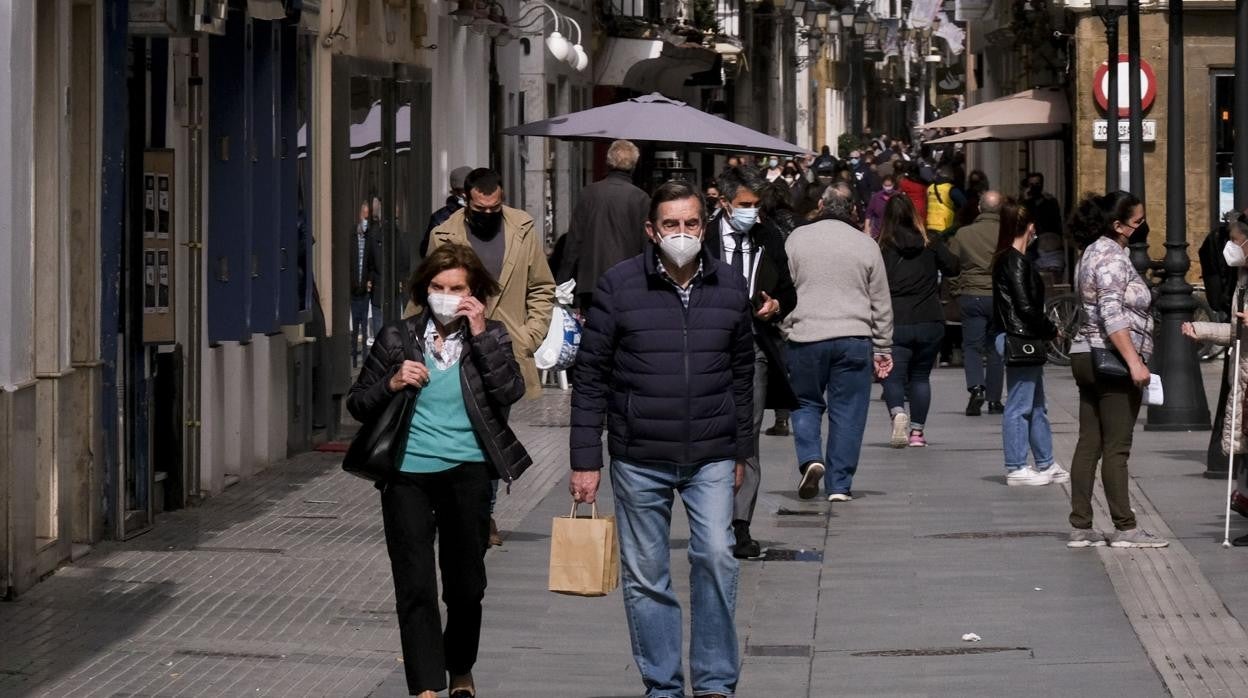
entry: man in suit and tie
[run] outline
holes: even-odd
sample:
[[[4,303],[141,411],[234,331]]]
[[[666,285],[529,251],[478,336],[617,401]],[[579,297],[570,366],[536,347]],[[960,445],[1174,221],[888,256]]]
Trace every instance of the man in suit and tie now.
[[[723,173],[717,181],[721,206],[710,218],[704,238],[704,246],[708,254],[745,279],[753,310],[753,333],[755,345],[754,400],[753,406],[755,449],[754,457],[747,460],[744,481],[735,498],[733,527],[736,539],[732,554],[740,559],[758,558],[762,552],[760,544],[751,537],[750,526],[761,482],[758,441],[766,409],[792,409],[797,407],[797,400],[789,384],[783,356],[783,341],[777,324],[796,306],[796,293],[790,273],[782,237],[773,229],[758,222],[760,194],[767,183],[754,169],[732,168]]]

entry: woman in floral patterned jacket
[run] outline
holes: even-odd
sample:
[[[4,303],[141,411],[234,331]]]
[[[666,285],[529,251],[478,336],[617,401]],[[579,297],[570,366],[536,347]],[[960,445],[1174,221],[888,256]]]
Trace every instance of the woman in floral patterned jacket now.
[[[1079,390],[1079,439],[1071,465],[1072,530],[1068,547],[1077,548],[1109,544],[1114,547],[1165,547],[1169,543],[1138,527],[1130,505],[1128,463],[1135,425],[1142,402],[1142,390],[1151,380],[1147,364],[1152,352],[1151,290],[1132,265],[1125,249],[1130,240],[1147,240],[1148,228],[1142,203],[1131,193],[1116,191],[1103,196],[1086,195],[1071,221],[1072,232],[1084,251],[1075,282],[1081,302],[1082,320],[1071,347],[1072,371]],[[1093,528],[1092,498],[1098,460],[1101,464],[1101,476],[1115,531],[1107,537]],[[1126,367],[1127,376],[1113,375],[1098,368],[1099,358],[1115,359]]]

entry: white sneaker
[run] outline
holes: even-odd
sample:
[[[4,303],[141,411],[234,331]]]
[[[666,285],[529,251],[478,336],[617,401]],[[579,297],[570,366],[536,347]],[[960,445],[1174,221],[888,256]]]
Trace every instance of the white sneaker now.
[[[1042,486],[1050,484],[1053,481],[1051,472],[1047,471],[1043,472],[1037,471],[1030,465],[1007,474],[1006,480],[1008,486]]]
[[[897,414],[892,417],[892,431],[890,441],[890,446],[895,449],[907,448],[909,442],[910,420],[909,415],[903,412]]]
[[[848,502],[853,500],[853,495],[846,493],[835,493],[828,496],[828,502]]]
[[[1059,464],[1055,462],[1051,467],[1041,473],[1051,475],[1051,484],[1065,484],[1070,482],[1071,478],[1070,473]]]

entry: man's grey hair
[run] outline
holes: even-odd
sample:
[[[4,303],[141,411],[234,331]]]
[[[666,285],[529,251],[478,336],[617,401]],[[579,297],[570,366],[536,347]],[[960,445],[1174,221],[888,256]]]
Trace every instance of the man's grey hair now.
[[[766,185],[764,178],[754,168],[732,168],[721,174],[718,181],[720,195],[721,199],[730,202],[735,199],[740,189],[745,189],[756,194],[760,194]]]
[[[841,182],[826,188],[821,198],[822,212],[821,217],[847,221],[851,219],[853,208],[848,184]]]
[[[606,163],[609,169],[626,172],[632,172],[635,168],[640,157],[640,152],[637,146],[628,140],[616,140],[610,146],[606,155]]]
[[[991,190],[987,190],[981,196],[979,202],[979,209],[981,213],[999,213],[1002,203],[1002,196],[999,191]]]

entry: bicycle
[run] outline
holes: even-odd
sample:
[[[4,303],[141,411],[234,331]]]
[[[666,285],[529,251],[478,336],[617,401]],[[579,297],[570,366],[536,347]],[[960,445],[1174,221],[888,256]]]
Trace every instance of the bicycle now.
[[[1049,342],[1047,355],[1050,362],[1062,366],[1069,366],[1070,362],[1069,350],[1072,338],[1080,323],[1081,317],[1081,309],[1078,297],[1073,291],[1066,291],[1045,302],[1045,313],[1059,329],[1059,336]],[[1193,315],[1193,322],[1227,322],[1226,314],[1215,311],[1208,305],[1203,284],[1193,285],[1196,305]],[[1206,341],[1197,343],[1197,357],[1203,362],[1215,360],[1226,352],[1226,347]],[[1159,326],[1161,319],[1160,312],[1154,303],[1153,312],[1155,326]],[[1158,284],[1150,284],[1155,299],[1158,293]]]

